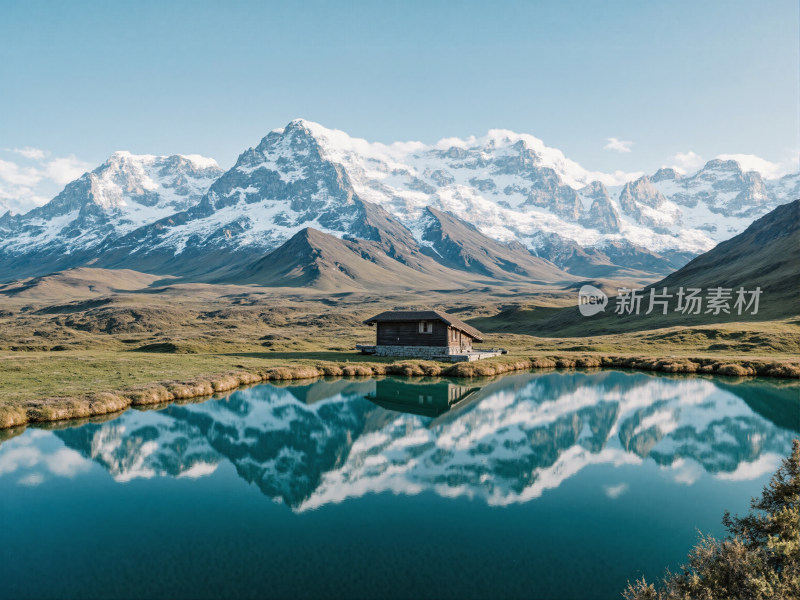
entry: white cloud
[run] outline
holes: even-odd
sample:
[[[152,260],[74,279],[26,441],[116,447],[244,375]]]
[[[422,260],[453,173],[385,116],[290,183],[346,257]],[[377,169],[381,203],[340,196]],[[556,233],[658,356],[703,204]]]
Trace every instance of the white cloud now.
[[[41,206],[48,202],[49,198],[42,196],[36,194],[32,189],[24,187],[5,187],[0,184],[0,216],[9,210],[16,214],[21,214],[37,206]]]
[[[753,462],[741,462],[734,471],[718,473],[715,477],[719,479],[733,481],[746,481],[753,480],[774,472],[781,463],[781,456],[774,453],[765,453]]]
[[[23,148],[16,148],[11,151],[21,155],[26,158],[33,160],[43,160],[47,154],[45,151],[37,148],[29,147]]]
[[[745,172],[754,171],[758,172],[761,176],[767,179],[775,179],[791,173],[797,172],[800,167],[799,155],[795,152],[782,162],[772,162],[751,154],[720,154],[716,158],[722,160],[733,160],[737,162]]]
[[[608,142],[604,147],[604,149],[623,153],[627,153],[631,152],[632,141],[621,140],[615,137],[607,138]]]
[[[13,185],[20,186],[35,186],[41,181],[43,177],[39,170],[33,167],[23,167],[13,162],[0,159],[0,180]]]
[[[645,174],[641,171],[633,172],[627,172],[618,170],[613,173],[607,173],[595,172],[591,173],[592,177],[592,181],[597,180],[607,186],[614,186],[623,185],[630,181],[634,181],[640,178]]]
[[[178,475],[178,478],[187,478],[194,479],[206,476],[214,473],[218,466],[218,464],[202,462],[202,461],[193,465],[189,468]]]
[[[617,485],[611,486],[604,486],[604,494],[611,499],[615,499],[617,498],[627,491],[629,487],[627,483],[622,483]]]
[[[68,183],[76,179],[91,168],[89,164],[72,155],[65,157],[57,157],[47,160],[48,152],[36,148],[10,149],[1,150],[9,157],[13,153],[23,156],[33,164],[23,165],[13,160],[0,159],[0,216],[8,210],[17,213],[24,213],[33,208],[44,204]]]
[[[671,166],[674,170],[682,174],[699,170],[705,163],[702,157],[693,151],[689,151],[687,152],[678,152],[669,159],[675,162]]]
[[[44,461],[51,473],[64,477],[71,478],[80,473],[88,471],[91,467],[91,462],[74,450],[65,448],[61,448],[52,454],[44,456]]]
[[[32,487],[40,485],[44,480],[44,476],[40,473],[36,473],[34,472],[22,477],[18,480],[18,484],[28,487]]]
[[[37,448],[26,446],[20,447],[10,447],[0,454],[0,475],[14,472],[20,469],[34,467],[41,460],[41,453]]]
[[[45,452],[34,445],[28,440],[24,440],[8,448],[4,447],[0,455],[0,475],[44,467],[53,475],[70,478],[90,470],[92,463],[74,450],[66,448],[62,448],[50,453]],[[28,481],[22,481],[27,477],[31,477],[31,473],[24,473],[20,482],[24,485],[36,485]]]
[[[78,159],[73,155],[62,158],[57,158],[46,163],[44,170],[46,177],[60,185],[65,185],[70,182],[75,180],[90,169],[90,165],[87,163]]]
[[[440,150],[448,150],[452,147],[462,148],[466,148],[473,146],[477,143],[477,138],[474,136],[470,136],[465,139],[454,137],[442,138],[433,146]]]
[[[673,471],[673,477],[676,482],[689,486],[694,484],[704,473],[703,467],[697,462],[691,459],[685,459],[681,458],[674,461],[669,468]]]

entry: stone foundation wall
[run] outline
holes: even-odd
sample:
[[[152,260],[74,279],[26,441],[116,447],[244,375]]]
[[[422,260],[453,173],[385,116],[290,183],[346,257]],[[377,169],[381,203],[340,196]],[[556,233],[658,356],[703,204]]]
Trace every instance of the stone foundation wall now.
[[[491,351],[479,352],[473,351],[469,353],[451,356],[451,362],[471,362],[501,355],[503,353],[499,351]]]
[[[427,358],[440,358],[460,353],[460,348],[453,348],[441,346],[396,346],[376,345],[374,356],[391,356],[402,357]]]

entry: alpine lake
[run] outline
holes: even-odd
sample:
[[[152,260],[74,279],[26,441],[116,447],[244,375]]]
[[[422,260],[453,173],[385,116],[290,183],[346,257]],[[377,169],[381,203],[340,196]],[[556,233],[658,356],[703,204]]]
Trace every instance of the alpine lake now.
[[[800,396],[797,382],[664,375],[617,371],[522,372],[488,380],[431,378],[325,379],[281,385],[263,384],[201,401],[126,412],[106,417],[0,432],[0,598],[619,598],[627,583],[644,575],[650,582],[679,567],[701,532],[723,537],[722,512],[743,513],[770,478],[800,432]]]

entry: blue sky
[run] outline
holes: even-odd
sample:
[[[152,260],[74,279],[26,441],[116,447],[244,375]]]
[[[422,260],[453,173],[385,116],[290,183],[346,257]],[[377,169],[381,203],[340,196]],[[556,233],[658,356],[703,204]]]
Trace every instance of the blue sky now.
[[[495,127],[533,134],[591,170],[651,171],[693,153],[707,160],[723,153],[750,153],[780,164],[798,150],[799,16],[797,0],[752,1],[456,2],[114,2],[0,2],[0,196],[34,190],[38,203],[81,168],[96,166],[115,150],[157,154],[194,153],[215,157],[223,167],[230,167],[238,154],[272,129],[300,116],[372,141],[420,140],[431,144],[442,137],[480,135]]]

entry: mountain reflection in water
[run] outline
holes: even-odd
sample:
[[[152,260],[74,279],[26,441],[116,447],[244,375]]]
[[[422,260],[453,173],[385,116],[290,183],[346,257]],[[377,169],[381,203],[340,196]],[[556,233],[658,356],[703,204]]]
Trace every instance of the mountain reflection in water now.
[[[158,476],[201,477],[211,474],[222,461],[230,461],[241,478],[256,485],[266,495],[301,511],[367,494],[388,491],[411,495],[427,490],[446,497],[465,495],[496,506],[530,501],[592,464],[634,465],[648,459],[673,472],[675,480],[689,485],[705,472],[723,479],[750,479],[772,471],[790,448],[792,431],[799,431],[797,386],[605,371],[594,373],[522,373],[490,381],[433,379],[336,380],[284,386],[265,384],[197,404],[172,405],[160,410],[128,411],[112,421],[89,423],[54,432],[70,448],[103,467],[118,481]]]

